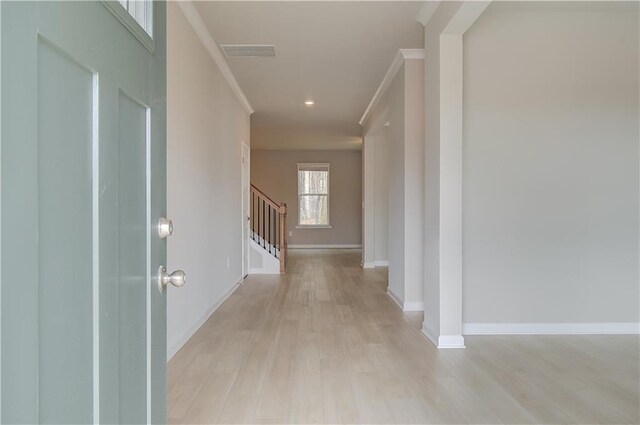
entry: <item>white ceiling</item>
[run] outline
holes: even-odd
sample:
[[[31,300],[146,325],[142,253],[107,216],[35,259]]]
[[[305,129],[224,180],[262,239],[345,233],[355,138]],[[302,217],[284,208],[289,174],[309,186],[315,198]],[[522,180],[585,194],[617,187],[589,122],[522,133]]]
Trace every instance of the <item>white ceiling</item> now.
[[[240,86],[255,110],[252,116],[251,144],[253,149],[361,149],[361,129],[358,122],[399,48],[423,48],[423,27],[416,19],[423,2],[413,1],[338,2],[330,1],[287,1],[281,2],[211,1],[213,2],[193,2],[217,44],[275,44],[276,58],[227,58],[228,63]],[[303,105],[308,98],[317,103],[311,107]]]

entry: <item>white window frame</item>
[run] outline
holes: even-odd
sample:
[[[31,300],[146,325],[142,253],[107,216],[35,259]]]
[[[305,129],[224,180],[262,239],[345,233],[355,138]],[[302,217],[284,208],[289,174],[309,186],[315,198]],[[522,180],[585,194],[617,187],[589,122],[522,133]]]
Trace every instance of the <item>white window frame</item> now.
[[[155,41],[153,37],[153,19],[154,13],[152,0],[102,0],[102,2],[113,15],[120,21],[122,25],[134,35],[151,53],[155,53]]]
[[[330,200],[330,188],[331,176],[330,163],[297,163],[296,183],[297,189],[297,223],[296,228],[303,229],[331,229]],[[327,224],[316,225],[302,224],[300,222],[300,200],[301,196],[308,196],[312,194],[300,194],[299,177],[299,173],[302,169],[314,167],[320,168],[323,167],[327,169],[327,190],[326,194],[327,202]],[[315,196],[319,194],[314,194]]]

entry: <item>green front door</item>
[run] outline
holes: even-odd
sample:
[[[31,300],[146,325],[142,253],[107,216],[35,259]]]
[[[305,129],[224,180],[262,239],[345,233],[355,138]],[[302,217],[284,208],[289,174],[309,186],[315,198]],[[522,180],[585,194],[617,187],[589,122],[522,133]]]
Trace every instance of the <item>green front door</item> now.
[[[165,213],[165,144],[166,85],[165,76],[165,3],[135,3],[150,17],[147,33],[119,2],[0,2],[0,372],[0,416],[2,423],[158,423],[166,421],[166,301],[156,282],[159,266],[166,264],[166,242],[158,236],[156,223]]]

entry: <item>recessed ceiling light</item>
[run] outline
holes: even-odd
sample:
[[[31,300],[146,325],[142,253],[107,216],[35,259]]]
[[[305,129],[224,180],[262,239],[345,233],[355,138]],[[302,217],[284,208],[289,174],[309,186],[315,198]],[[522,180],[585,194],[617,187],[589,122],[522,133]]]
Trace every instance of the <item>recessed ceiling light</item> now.
[[[304,105],[311,106],[315,104],[315,102],[311,100],[308,100],[304,102],[306,104]]]

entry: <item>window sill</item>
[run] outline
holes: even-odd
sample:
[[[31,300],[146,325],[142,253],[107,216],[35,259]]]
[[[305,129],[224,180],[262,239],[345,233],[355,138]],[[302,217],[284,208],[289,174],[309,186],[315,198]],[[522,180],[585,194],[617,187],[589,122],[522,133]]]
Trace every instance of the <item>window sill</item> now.
[[[333,227],[330,225],[296,225],[295,228],[298,229],[330,229]]]

